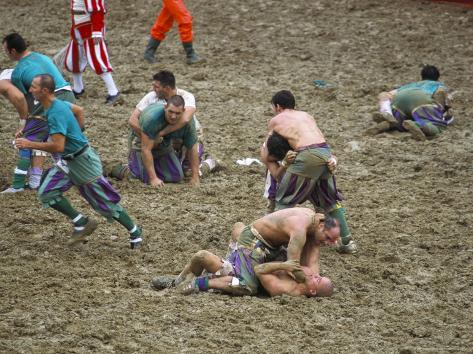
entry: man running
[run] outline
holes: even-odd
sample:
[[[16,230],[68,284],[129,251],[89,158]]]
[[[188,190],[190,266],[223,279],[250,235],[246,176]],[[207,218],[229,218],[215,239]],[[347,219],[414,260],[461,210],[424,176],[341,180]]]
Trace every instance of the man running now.
[[[34,142],[24,138],[16,138],[15,143],[21,149],[38,149],[55,154],[56,165],[47,172],[38,191],[41,202],[45,208],[50,207],[63,214],[71,220],[74,227],[72,235],[68,243],[71,245],[85,241],[87,236],[93,233],[97,226],[97,222],[83,215],[73,208],[63,193],[73,186],[77,187],[79,192],[94,209],[110,221],[116,220],[128,230],[130,236],[129,240],[131,249],[140,247],[142,240],[140,228],[134,223],[125,210],[119,203],[121,197],[102,174],[102,167],[101,162],[95,150],[90,147],[88,140],[83,133],[84,127],[84,113],[83,108],[55,98],[54,93],[55,85],[54,80],[49,74],[42,74],[33,79],[30,90],[36,100],[40,102],[45,109],[50,135],[50,139],[46,142]]]

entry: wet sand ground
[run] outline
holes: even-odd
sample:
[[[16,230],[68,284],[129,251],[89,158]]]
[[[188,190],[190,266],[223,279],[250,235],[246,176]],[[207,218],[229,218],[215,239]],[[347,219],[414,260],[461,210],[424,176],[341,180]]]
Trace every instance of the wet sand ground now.
[[[184,183],[153,190],[136,182],[113,182],[130,214],[143,226],[147,245],[138,253],[127,249],[127,235],[119,225],[102,222],[88,245],[72,250],[65,245],[71,228],[65,218],[50,210],[41,210],[34,192],[1,197],[0,350],[7,353],[148,352],[413,353],[446,353],[471,352],[472,292],[472,117],[473,11],[460,7],[405,0],[382,2],[373,0],[319,1],[235,1],[216,2],[185,1],[194,15],[197,51],[208,59],[206,65],[187,67],[175,28],[160,48],[158,64],[148,65],[140,58],[158,6],[151,10],[147,1],[112,0],[109,4],[108,38],[115,79],[126,101],[120,106],[104,107],[104,84],[89,69],[85,76],[87,97],[79,102],[87,111],[87,136],[104,161],[126,160],[127,119],[140,98],[150,89],[152,73],[164,68],[175,72],[179,86],[196,94],[199,118],[206,129],[206,149],[229,167],[204,180],[198,189]],[[264,168],[236,166],[237,158],[257,157],[270,115],[269,100],[275,91],[287,88],[295,92],[298,108],[312,113],[339,159],[338,184],[346,199],[349,221],[361,251],[355,256],[343,256],[331,249],[322,250],[322,271],[335,282],[336,292],[331,299],[241,297],[207,294],[184,297],[171,290],[156,292],[148,287],[152,276],[179,272],[192,254],[202,248],[224,255],[232,224],[237,221],[248,223],[264,214]],[[370,113],[375,109],[377,92],[417,79],[422,62],[438,65],[443,79],[456,93],[456,123],[436,139],[420,143],[401,133],[364,137],[362,132],[371,125]],[[34,2],[19,0],[2,8],[2,33],[15,29],[30,41],[32,49],[52,55],[68,41],[69,17],[66,4],[57,0]],[[0,102],[0,183],[4,188],[10,181],[15,158],[10,142],[15,130],[16,115],[4,98]],[[94,215],[74,190],[67,194],[80,211]],[[335,85],[330,89],[317,89],[311,81],[320,79]],[[5,56],[0,57],[0,66],[11,66]]]

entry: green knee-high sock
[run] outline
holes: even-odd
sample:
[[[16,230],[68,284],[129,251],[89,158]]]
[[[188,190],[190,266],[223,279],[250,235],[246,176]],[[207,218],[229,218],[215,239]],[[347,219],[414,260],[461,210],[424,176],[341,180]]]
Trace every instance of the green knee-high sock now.
[[[337,220],[339,224],[340,228],[340,235],[343,246],[344,245],[348,244],[351,239],[351,235],[346,219],[345,214],[345,210],[338,202],[334,209],[332,209],[329,213],[329,215]]]
[[[80,213],[73,208],[69,201],[65,197],[61,197],[61,199],[51,206],[54,209],[60,212],[65,215],[70,219],[73,220],[77,218],[80,214]]]
[[[26,176],[29,168],[30,166],[30,159],[23,158],[19,158],[19,159],[16,166],[14,176],[13,175],[12,187],[16,189],[23,188],[24,188],[26,180]]]
[[[131,238],[135,238],[141,236],[141,230],[133,221],[127,213],[125,209],[123,209],[119,214],[118,218],[114,217],[115,221],[116,220],[128,230],[130,234]]]

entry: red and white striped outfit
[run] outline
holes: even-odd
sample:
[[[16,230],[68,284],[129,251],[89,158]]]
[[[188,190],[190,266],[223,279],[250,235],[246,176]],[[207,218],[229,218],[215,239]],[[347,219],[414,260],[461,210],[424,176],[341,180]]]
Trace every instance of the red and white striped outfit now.
[[[71,41],[68,46],[65,61],[65,68],[72,73],[82,73],[88,63],[98,75],[113,71],[109,58],[108,51],[104,40],[105,36],[105,15],[106,11],[105,0],[70,0],[70,7],[72,19],[71,36]],[[95,38],[102,38],[98,43],[94,43]]]

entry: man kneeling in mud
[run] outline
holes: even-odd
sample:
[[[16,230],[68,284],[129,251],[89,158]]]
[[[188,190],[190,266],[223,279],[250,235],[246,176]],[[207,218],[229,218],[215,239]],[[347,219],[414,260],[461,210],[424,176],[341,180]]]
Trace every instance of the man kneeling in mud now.
[[[431,65],[427,65],[422,68],[421,75],[421,81],[409,83],[389,92],[383,92],[378,96],[379,102],[379,112],[373,113],[372,118],[377,124],[365,131],[365,135],[374,135],[391,130],[407,131],[417,140],[424,141],[427,137],[432,138],[438,135],[449,125],[453,122],[452,97],[448,92],[448,88],[441,82],[439,81],[440,73],[436,67]]]
[[[319,276],[319,265],[320,245],[335,245],[341,232],[338,223],[333,217],[317,214],[309,208],[294,208],[282,210],[266,215],[247,226],[240,222],[233,225],[231,245],[227,258],[223,259],[203,249],[195,254],[178,277],[174,279],[164,276],[155,278],[152,283],[157,290],[176,285],[182,294],[189,294],[214,289],[234,295],[255,295],[261,290],[261,286],[272,296],[286,294],[295,296],[299,295],[314,296],[330,296],[333,288],[329,279]],[[283,247],[287,245],[287,256]],[[287,261],[276,261],[282,258]]]

